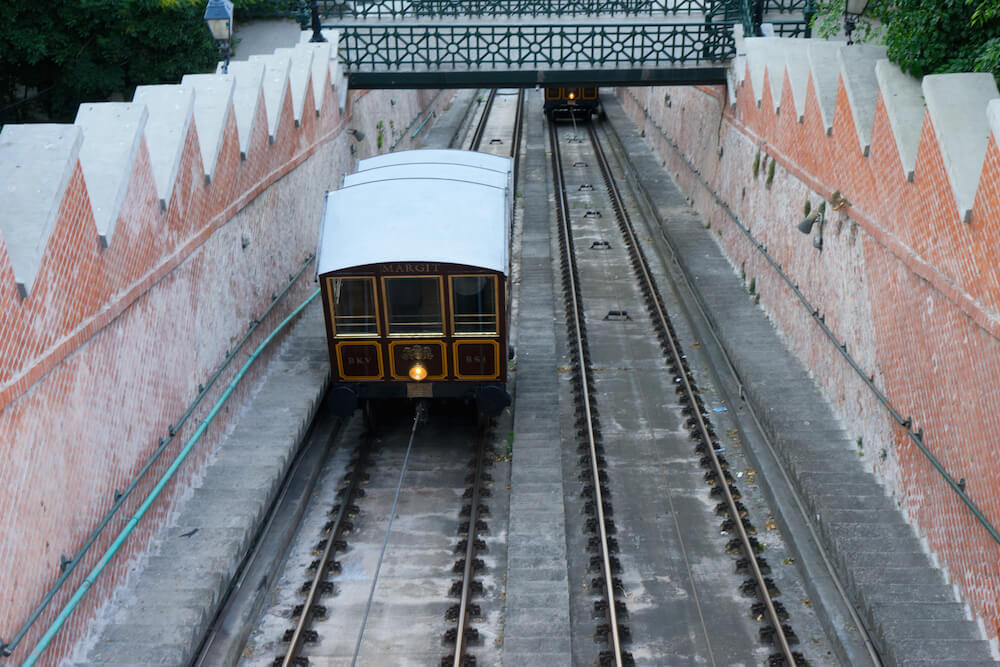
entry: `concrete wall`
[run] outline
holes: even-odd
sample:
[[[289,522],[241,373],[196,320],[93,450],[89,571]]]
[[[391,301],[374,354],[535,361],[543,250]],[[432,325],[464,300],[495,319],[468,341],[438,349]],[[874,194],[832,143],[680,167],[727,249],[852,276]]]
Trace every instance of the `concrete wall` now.
[[[181,415],[232,347],[315,249],[323,191],[337,186],[356,158],[410,144],[409,128],[449,100],[435,91],[348,93],[331,45],[304,44],[230,66],[229,74],[187,76],[180,85],[140,87],[131,103],[84,105],[74,125],[5,126],[0,136],[0,517],[0,639],[9,641],[60,574],[60,556],[74,554]],[[44,658],[55,663],[77,639],[99,605],[123,579],[207,455],[243,395],[241,390],[143,523],[86,598]],[[258,341],[314,288],[309,268],[245,349],[118,515],[129,517]],[[117,516],[9,662],[18,665],[123,524]],[[362,142],[346,131],[350,127],[366,133]],[[385,139],[377,147],[380,120]]]
[[[924,442],[955,479],[965,478],[968,494],[994,526],[1000,527],[1000,459],[995,452],[1000,436],[1000,168],[1000,100],[991,75],[961,74],[911,79],[884,58],[884,49],[819,40],[748,39],[728,87],[622,88],[617,93],[681,187],[714,230],[735,271],[744,275],[789,346],[805,362],[860,444],[859,455],[877,472],[995,641],[1000,633],[1000,548],[846,362],[759,251],[726,214],[720,201],[744,223],[821,313],[826,323],[903,416],[912,415],[914,429],[923,428]],[[822,252],[794,226],[805,217],[805,203],[827,202]]]

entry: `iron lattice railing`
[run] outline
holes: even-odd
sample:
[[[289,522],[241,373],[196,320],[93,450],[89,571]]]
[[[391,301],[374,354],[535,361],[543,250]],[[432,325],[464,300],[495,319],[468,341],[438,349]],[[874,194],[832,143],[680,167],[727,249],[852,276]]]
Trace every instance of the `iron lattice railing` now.
[[[663,17],[682,15],[708,15],[717,12],[717,5],[725,4],[725,0],[631,0],[417,0],[413,1],[385,0],[358,1],[346,0],[321,0],[318,5],[322,16],[339,20],[396,19],[500,18],[540,18],[640,16]],[[771,2],[789,5],[806,0],[767,0]]]
[[[814,10],[812,0],[414,0],[319,0],[318,5],[321,16],[340,20],[393,19],[413,18],[418,19],[486,18],[539,18],[639,16],[664,17],[683,15],[717,16],[724,14],[740,13],[739,5],[754,2],[761,15],[802,13],[807,21]],[[308,3],[303,3],[300,18],[305,22],[308,15]]]
[[[340,56],[350,71],[357,72],[534,68],[604,68],[707,63],[728,60],[736,54],[731,25],[691,23],[686,24],[612,25],[608,24],[432,26],[348,26],[343,28]]]
[[[811,36],[811,30],[806,22],[790,20],[786,21],[769,21],[774,31],[774,35],[779,37],[794,38],[802,37],[807,38]]]
[[[812,4],[812,0],[765,0],[763,10],[765,14],[772,13],[780,13],[784,14],[799,13],[806,13],[810,8]]]

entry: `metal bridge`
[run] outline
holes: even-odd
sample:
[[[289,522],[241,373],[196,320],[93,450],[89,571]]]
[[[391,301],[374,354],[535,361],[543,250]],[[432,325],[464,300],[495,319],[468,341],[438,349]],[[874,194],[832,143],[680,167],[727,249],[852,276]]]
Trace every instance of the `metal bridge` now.
[[[735,54],[734,26],[741,25],[746,34],[758,34],[762,22],[768,22],[779,36],[808,35],[814,0],[319,0],[323,27],[341,30],[340,55],[352,88],[411,88],[518,87],[540,85],[578,85],[695,84],[724,82],[727,64]]]

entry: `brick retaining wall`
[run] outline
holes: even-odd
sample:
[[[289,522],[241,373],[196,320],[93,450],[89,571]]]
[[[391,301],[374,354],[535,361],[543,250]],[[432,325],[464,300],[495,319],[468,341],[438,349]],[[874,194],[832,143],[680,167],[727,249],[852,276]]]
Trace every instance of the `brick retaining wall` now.
[[[97,137],[100,129],[71,126],[7,126],[0,138],[0,158],[36,173],[0,194],[0,448],[5,463],[0,470],[0,639],[9,641],[60,574],[60,555],[73,555],[155,449],[229,351],[315,249],[323,190],[336,187],[356,158],[411,143],[406,129],[449,100],[435,91],[350,92],[344,111],[337,106],[343,83],[328,49],[297,48],[292,56],[260,59],[265,75],[256,95],[235,95],[220,114],[217,158],[207,169],[196,109],[176,141],[178,157],[166,209],[160,208],[164,183],[158,180],[154,117],[163,110],[148,108],[149,121],[135,130],[135,147],[123,173],[122,193],[107,247],[101,245],[99,183],[86,180],[88,132]],[[184,491],[258,371],[246,378],[222,416],[86,598],[44,657],[52,665],[69,649],[162,524],[172,501]],[[310,267],[247,345],[118,515],[130,516],[254,346],[315,287]],[[117,516],[10,660],[19,664],[122,525]],[[67,136],[65,164],[40,165],[32,161],[43,145],[57,145]],[[44,199],[46,179],[57,180],[60,168],[68,175],[64,190],[50,192],[50,209],[14,197]],[[37,244],[4,245],[27,224]],[[98,180],[119,178],[102,163],[96,171]],[[287,81],[268,82],[268,75],[285,68]],[[119,108],[136,118],[147,111],[131,105]],[[367,133],[361,143],[345,130],[350,126]],[[238,117],[242,112],[251,134],[241,136]],[[376,146],[379,120],[386,135],[381,150]],[[111,108],[96,104],[98,113],[116,117]],[[42,196],[31,194],[36,181]]]
[[[847,93],[848,66],[825,89],[815,65],[805,84],[796,85],[780,59],[766,59],[767,73],[755,79],[753,52],[732,98],[725,87],[619,88],[618,95],[680,186],[712,228],[737,273],[741,273],[791,349],[805,362],[859,444],[859,452],[897,500],[995,641],[1000,633],[1000,548],[831,344],[780,277],[716,202],[715,195],[729,207],[825,317],[825,322],[902,415],[912,415],[914,429],[924,429],[924,442],[955,479],[965,478],[967,492],[994,527],[1000,527],[1000,459],[994,454],[1000,437],[1000,317],[1000,162],[995,125],[981,140],[985,153],[968,223],[964,221],[958,189],[969,191],[968,179],[949,172],[948,141],[934,131],[950,119],[918,109],[920,124],[912,182],[908,178],[900,134],[883,97],[896,91],[882,79],[878,91],[867,91],[875,106],[868,122]],[[805,202],[828,202],[821,253],[794,226],[805,217]],[[972,105],[986,118],[988,111],[975,94],[955,96],[955,103]],[[848,202],[834,211],[835,192]],[[806,60],[804,40],[798,40],[799,58]],[[991,123],[1000,102],[989,101]],[[870,137],[867,155],[858,137]]]

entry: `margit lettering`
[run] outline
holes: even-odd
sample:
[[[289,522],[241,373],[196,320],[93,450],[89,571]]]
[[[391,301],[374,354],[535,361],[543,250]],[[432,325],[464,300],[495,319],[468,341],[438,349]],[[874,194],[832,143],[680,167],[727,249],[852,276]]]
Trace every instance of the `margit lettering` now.
[[[438,263],[394,263],[392,264],[384,264],[382,267],[382,272],[387,274],[438,273],[440,272]]]

